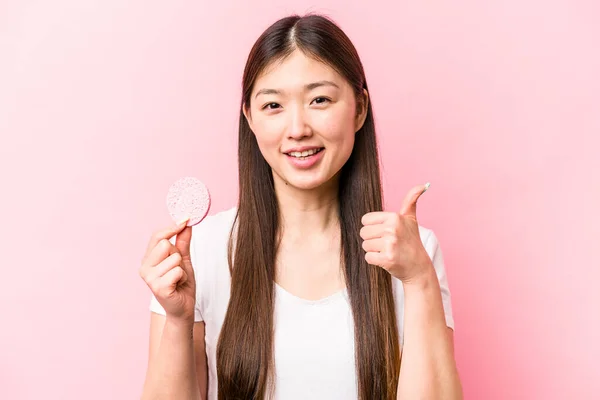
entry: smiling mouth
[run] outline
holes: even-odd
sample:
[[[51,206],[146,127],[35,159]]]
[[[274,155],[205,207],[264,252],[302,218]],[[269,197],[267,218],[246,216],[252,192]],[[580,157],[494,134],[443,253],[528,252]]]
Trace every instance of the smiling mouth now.
[[[306,159],[324,150],[324,148],[317,148],[319,149],[315,149],[299,152],[295,152],[285,153],[286,155],[297,159],[302,160]]]

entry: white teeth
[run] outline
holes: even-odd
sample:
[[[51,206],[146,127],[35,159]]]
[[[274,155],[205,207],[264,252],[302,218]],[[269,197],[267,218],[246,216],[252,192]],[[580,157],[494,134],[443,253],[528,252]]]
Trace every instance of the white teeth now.
[[[320,150],[318,149],[311,149],[313,150],[309,150],[301,152],[290,152],[289,155],[299,158],[302,157],[306,157],[310,155],[312,155],[318,152]]]

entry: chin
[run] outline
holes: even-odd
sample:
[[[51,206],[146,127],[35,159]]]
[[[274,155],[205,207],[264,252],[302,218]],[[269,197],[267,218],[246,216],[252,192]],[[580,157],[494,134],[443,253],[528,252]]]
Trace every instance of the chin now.
[[[295,188],[302,190],[313,190],[321,186],[323,182],[317,181],[313,181],[309,182],[303,181],[296,182],[292,181],[288,181],[289,182],[287,183]]]
[[[330,180],[320,174],[312,174],[304,176],[300,176],[303,175],[296,173],[287,175],[282,178],[288,184],[295,188],[302,190],[313,190],[318,188],[328,183]]]

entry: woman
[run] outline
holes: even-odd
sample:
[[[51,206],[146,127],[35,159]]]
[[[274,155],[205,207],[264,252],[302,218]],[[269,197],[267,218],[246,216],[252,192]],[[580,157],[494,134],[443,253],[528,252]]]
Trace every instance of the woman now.
[[[143,399],[396,399],[460,399],[462,395],[453,353],[451,305],[441,252],[434,232],[417,225],[416,202],[427,186],[414,187],[399,210],[383,213],[379,165],[372,107],[361,61],[349,38],[332,22],[322,16],[288,17],[277,21],[262,34],[251,50],[244,73],[239,130],[239,206],[209,217],[191,229],[184,222],[153,235],[139,272],[153,292],[149,362]]]

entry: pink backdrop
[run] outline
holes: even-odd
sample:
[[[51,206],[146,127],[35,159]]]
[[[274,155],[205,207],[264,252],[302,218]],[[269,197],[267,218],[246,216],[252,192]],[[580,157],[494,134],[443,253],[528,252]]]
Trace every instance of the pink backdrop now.
[[[600,394],[600,301],[598,256],[600,188],[600,7],[598,1],[438,1],[393,3],[387,0],[350,3],[342,1],[294,2],[253,1],[249,2],[63,0],[50,2],[6,0],[0,3],[0,148],[2,247],[0,306],[0,399],[138,399],[146,366],[149,291],[136,273],[150,231],[169,223],[164,200],[169,183],[182,175],[195,174],[213,190],[213,212],[232,206],[237,198],[236,133],[241,72],[251,44],[270,23],[289,12],[323,11],[336,19],[356,44],[366,68],[380,134],[388,209],[397,208],[410,186],[431,180],[431,190],[420,200],[420,223],[436,230],[444,250],[454,304],[457,358],[467,399],[597,399]]]

